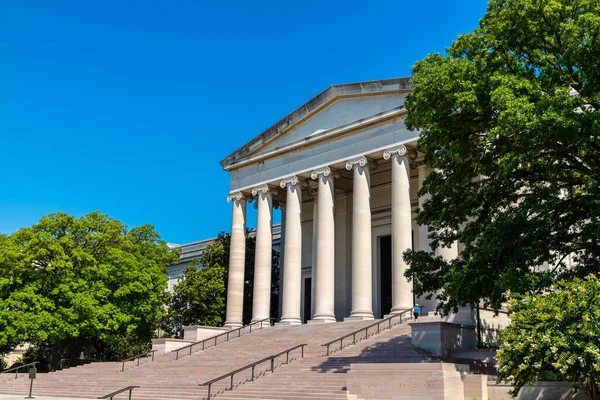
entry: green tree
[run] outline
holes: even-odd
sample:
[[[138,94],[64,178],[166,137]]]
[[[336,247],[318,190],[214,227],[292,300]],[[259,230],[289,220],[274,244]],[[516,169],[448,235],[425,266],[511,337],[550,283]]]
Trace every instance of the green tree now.
[[[63,213],[55,213],[44,217],[34,226],[22,229],[9,236],[0,236],[0,327],[0,349],[9,349],[27,341],[42,350],[50,368],[56,368],[63,357],[78,358],[82,351],[86,357],[112,360],[131,355],[140,348],[146,348],[162,317],[166,285],[166,268],[178,259],[180,253],[170,251],[151,226],[145,225],[128,230],[122,223],[98,212],[92,212],[78,219]]]
[[[548,288],[558,279],[573,276],[582,277],[600,268],[600,150],[600,3],[596,0],[490,0],[486,14],[475,31],[461,36],[447,50],[447,55],[431,54],[413,66],[413,91],[406,99],[408,129],[421,130],[418,146],[425,154],[425,163],[433,168],[419,194],[428,198],[418,216],[418,222],[429,226],[434,250],[458,240],[462,248],[461,258],[447,262],[431,253],[409,251],[404,256],[410,266],[406,277],[415,276],[415,291],[419,294],[441,290],[446,309],[468,304],[478,304],[480,299],[498,310],[508,291],[520,293]]]
[[[600,341],[600,281],[596,276],[590,275],[584,279],[575,278],[571,281],[562,281],[556,285],[556,290],[543,294],[529,294],[512,299],[509,307],[512,324],[503,331],[503,343],[496,356],[500,364],[498,379],[507,381],[515,385],[515,396],[524,385],[546,380],[572,382],[576,388],[585,391],[589,399],[596,400],[600,399]]]
[[[181,280],[174,288],[168,303],[168,314],[163,323],[162,327],[168,335],[172,335],[176,333],[180,323],[184,325],[193,325],[198,324],[210,326],[221,326],[225,321],[227,277],[227,270],[229,262],[230,240],[230,234],[221,232],[215,240],[205,248],[201,256],[190,263],[185,269]],[[252,230],[246,230],[246,239],[245,268],[243,315],[243,321],[246,325],[251,321],[252,311],[255,251],[255,238],[251,234]],[[278,314],[279,278],[279,253],[273,249],[272,270],[271,317],[276,318]]]

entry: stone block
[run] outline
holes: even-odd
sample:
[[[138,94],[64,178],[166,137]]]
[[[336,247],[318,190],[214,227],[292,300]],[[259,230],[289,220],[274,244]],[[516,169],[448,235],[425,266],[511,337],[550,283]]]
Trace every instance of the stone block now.
[[[468,370],[468,366],[445,363],[403,363],[357,364],[353,363],[347,377],[347,388],[349,395],[354,395],[361,399],[368,400],[413,400],[417,399],[424,400],[464,400],[462,374]]]
[[[184,326],[184,336],[185,340],[199,341],[227,332],[229,329],[221,327],[197,326]]]
[[[186,346],[197,341],[193,340],[175,339],[169,338],[157,338],[152,340],[152,350],[156,350],[157,354],[164,354]]]
[[[423,321],[412,323],[409,324],[412,332],[412,345],[440,357],[447,357],[454,350],[468,350],[475,349],[476,345],[476,336],[475,327],[464,325],[446,322],[438,320],[428,321],[423,318]]]

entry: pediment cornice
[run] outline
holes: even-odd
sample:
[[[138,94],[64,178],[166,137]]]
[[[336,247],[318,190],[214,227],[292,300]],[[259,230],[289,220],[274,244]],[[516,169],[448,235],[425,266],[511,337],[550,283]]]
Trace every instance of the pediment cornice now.
[[[410,78],[396,78],[394,79],[372,81],[338,85],[334,85],[328,88],[253,139],[221,161],[222,167],[226,170],[230,170],[253,161],[269,157],[273,150],[260,155],[259,150],[291,130],[340,99],[356,97],[386,95],[397,93],[407,93],[411,91]],[[337,130],[348,128],[347,126],[342,126],[322,132],[303,140],[304,144],[311,143]],[[362,121],[358,120],[345,125],[354,125]],[[384,117],[381,115],[375,115],[366,119]],[[287,149],[277,149],[278,153]],[[294,147],[288,144],[286,148]],[[391,112],[400,110],[390,110]]]

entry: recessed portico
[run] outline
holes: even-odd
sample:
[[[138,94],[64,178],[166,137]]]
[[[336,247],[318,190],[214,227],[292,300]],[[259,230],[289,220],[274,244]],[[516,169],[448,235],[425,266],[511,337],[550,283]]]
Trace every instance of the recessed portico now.
[[[271,285],[269,273],[271,247],[267,249],[272,228],[272,207],[275,202],[285,206],[282,236],[283,247],[281,301],[281,323],[300,324],[308,316],[312,322],[333,322],[347,319],[378,319],[384,314],[399,312],[413,306],[412,284],[403,275],[407,267],[401,253],[415,245],[424,249],[426,238],[414,222],[418,205],[419,161],[422,156],[414,149],[419,133],[408,131],[404,125],[404,97],[410,90],[409,79],[399,79],[335,86],[331,87],[222,161],[223,168],[231,172],[231,194],[233,209],[229,289],[227,301],[227,326],[241,325],[241,302],[243,279],[239,277],[241,255],[243,276],[243,251],[232,246],[245,246],[244,241],[233,234],[247,224],[244,201],[255,201],[258,206],[256,264],[254,291],[253,319],[267,318],[271,299],[266,291]],[[392,300],[382,299],[383,290],[388,290]]]

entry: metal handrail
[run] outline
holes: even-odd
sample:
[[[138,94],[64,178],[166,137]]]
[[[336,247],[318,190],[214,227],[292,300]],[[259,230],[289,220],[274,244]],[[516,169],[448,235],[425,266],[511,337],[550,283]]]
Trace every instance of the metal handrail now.
[[[133,389],[141,387],[139,386],[126,386],[128,387],[123,388],[111,393],[101,397],[97,397],[97,399],[105,399],[110,398],[108,399],[113,400],[113,397],[119,394],[128,390],[129,390],[129,400],[131,400],[132,392]]]
[[[238,334],[237,337],[241,337],[241,330],[248,328],[250,329],[250,333],[252,333],[252,326],[255,325],[260,324],[260,329],[262,329],[264,321],[270,321],[275,319],[273,318],[265,318],[265,319],[253,322],[245,326],[228,331],[208,338],[182,347],[171,351],[172,352],[176,352],[176,356],[175,360],[178,360],[179,356],[179,352],[185,349],[189,349],[189,355],[193,354],[192,353],[192,347],[197,345],[202,344],[202,350],[206,349],[205,348],[205,343],[214,340],[214,346],[216,346],[219,337],[225,336],[228,338],[224,341],[226,342],[230,340],[230,334],[237,331]]]
[[[26,364],[22,365],[9,369],[1,371],[0,370],[0,374],[2,374],[10,372],[15,371],[15,379],[19,378],[18,377],[18,371],[23,368],[31,366],[35,366],[35,365],[40,362],[35,361],[37,362],[33,362]]]
[[[395,318],[400,317],[409,312],[413,309],[407,309],[399,313],[394,314],[386,318],[369,325],[361,328],[355,331],[335,339],[331,341],[321,345],[322,346],[326,346],[327,348],[326,356],[330,356],[330,345],[335,343],[340,342],[340,346],[339,350],[343,350],[343,340],[347,338],[352,336],[353,340],[352,344],[356,344],[356,335],[364,331],[365,331],[365,336],[363,339],[369,338],[368,331],[369,329],[377,325],[377,334],[381,332],[380,325],[384,323],[388,323],[388,329],[392,329],[390,328],[398,324],[392,324],[392,320]],[[400,318],[400,323],[402,323],[402,318]]]
[[[137,365],[139,368],[141,358],[146,357],[150,354],[151,354],[152,362],[154,361],[154,353],[158,350],[150,350],[145,352],[129,358],[122,360],[122,368],[121,372],[124,372],[125,368],[125,363],[129,361],[134,361],[137,359]]]
[[[233,390],[233,381],[234,375],[238,373],[251,368],[252,370],[252,376],[251,381],[253,382],[255,378],[255,367],[260,364],[270,360],[271,361],[270,368],[271,373],[273,373],[275,368],[274,359],[286,353],[286,360],[285,364],[289,364],[289,353],[294,350],[301,348],[301,358],[305,357],[304,356],[304,348],[308,344],[300,344],[283,351],[273,355],[269,356],[240,368],[216,378],[198,385],[201,386],[208,386],[208,392],[207,399],[210,399],[211,395],[211,386],[215,383],[230,376],[230,386],[229,390]]]

